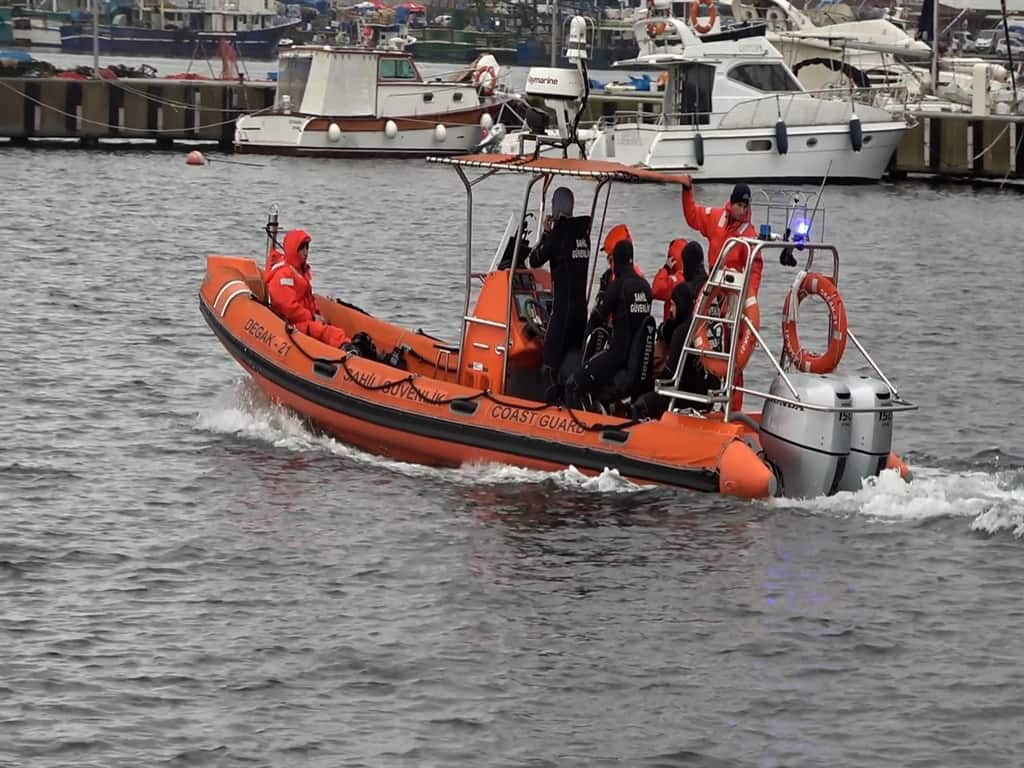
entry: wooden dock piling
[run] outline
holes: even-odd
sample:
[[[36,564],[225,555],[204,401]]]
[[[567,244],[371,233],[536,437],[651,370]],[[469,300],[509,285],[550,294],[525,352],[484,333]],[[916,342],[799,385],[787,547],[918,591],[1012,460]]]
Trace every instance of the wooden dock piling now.
[[[73,80],[50,78],[2,78],[0,82],[0,136],[22,143],[32,139],[77,139],[86,145],[94,145],[104,140],[153,140],[160,146],[169,146],[176,142],[214,141],[227,149],[233,145],[235,119],[240,115],[269,107],[273,102],[275,85],[271,83],[165,79]]]

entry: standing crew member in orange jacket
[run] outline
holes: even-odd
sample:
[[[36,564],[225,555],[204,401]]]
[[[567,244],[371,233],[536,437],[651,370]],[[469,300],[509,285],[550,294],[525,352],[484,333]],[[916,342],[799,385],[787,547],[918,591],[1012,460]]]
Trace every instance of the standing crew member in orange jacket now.
[[[293,229],[286,234],[283,245],[284,256],[271,265],[265,277],[271,307],[290,324],[298,330],[331,346],[341,348],[351,342],[342,329],[327,323],[319,315],[311,284],[311,272],[307,260],[311,237],[305,230]]]
[[[736,237],[756,238],[756,231],[751,222],[750,202],[751,190],[747,184],[739,183],[735,185],[728,203],[719,208],[699,206],[695,200],[691,183],[683,184],[682,206],[685,219],[688,225],[708,238],[708,271],[710,275],[721,254],[722,247],[729,238]],[[743,246],[735,245],[725,257],[725,266],[732,269],[741,269],[746,265],[747,252]],[[763,268],[763,259],[758,253],[751,268],[750,286],[752,295],[756,297],[760,285]]]

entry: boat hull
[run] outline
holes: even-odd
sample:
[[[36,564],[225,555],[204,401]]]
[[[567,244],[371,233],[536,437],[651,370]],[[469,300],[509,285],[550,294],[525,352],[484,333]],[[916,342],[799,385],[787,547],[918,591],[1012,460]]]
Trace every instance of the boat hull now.
[[[465,153],[479,144],[482,138],[481,119],[485,113],[495,118],[500,111],[502,102],[494,102],[462,111],[412,117],[377,118],[325,117],[277,114],[244,116],[236,123],[235,148],[238,153],[331,157],[417,157]],[[387,135],[388,122],[394,123],[396,132],[392,138]],[[444,125],[443,139],[438,137],[437,125]],[[330,127],[336,124],[340,132],[332,134]]]
[[[613,160],[631,165],[642,165],[658,171],[682,171],[701,181],[814,183],[821,180],[827,170],[830,183],[872,183],[881,179],[899,142],[907,127],[903,121],[863,124],[864,143],[860,151],[853,151],[848,125],[788,126],[788,150],[785,155],[778,152],[774,128],[692,130],[688,127],[665,128],[657,125],[620,124],[601,132],[588,147],[588,158],[598,160]],[[703,146],[703,163],[698,163],[698,132]]]
[[[97,32],[100,55],[148,56],[174,58],[213,58],[219,55],[218,38],[214,35],[201,35],[190,29],[163,30],[111,25],[99,25]],[[242,59],[276,60],[280,38],[297,27],[298,22],[264,29],[239,31],[230,34],[230,38]],[[91,25],[63,25],[60,30],[60,45],[63,52],[89,54],[93,53],[93,38]]]
[[[320,310],[330,322],[350,332],[367,329],[382,351],[399,342],[412,346],[406,370],[361,358],[349,357],[311,338],[288,330],[282,320],[251,294],[260,276],[254,264],[248,269],[239,258],[224,267],[209,267],[200,295],[200,312],[219,340],[270,398],[288,407],[328,433],[372,453],[434,466],[456,466],[476,462],[494,462],[551,471],[571,466],[593,475],[612,468],[634,482],[673,485],[704,492],[725,492],[742,498],[765,497],[777,491],[773,473],[756,454],[756,435],[742,424],[672,413],[659,420],[634,424],[623,419],[539,403],[458,384],[458,361],[432,351],[447,348],[435,339],[384,323],[355,308],[320,298]]]

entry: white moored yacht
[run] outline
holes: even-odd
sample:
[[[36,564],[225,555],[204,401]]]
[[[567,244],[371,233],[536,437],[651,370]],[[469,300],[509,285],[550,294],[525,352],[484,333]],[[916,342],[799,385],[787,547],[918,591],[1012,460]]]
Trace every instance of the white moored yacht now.
[[[844,87],[850,82],[859,85],[887,85],[902,81],[907,71],[906,61],[926,62],[931,56],[930,45],[914,38],[908,32],[887,18],[832,21],[819,26],[805,13],[786,0],[735,0],[732,7],[735,17],[746,23],[762,23],[767,25],[767,38],[782,54],[785,61],[806,87],[816,89],[840,86]]]
[[[617,66],[668,70],[662,113],[618,113],[602,119],[586,151],[592,160],[608,159],[658,170],[682,170],[701,180],[743,180],[804,182],[821,180],[826,174],[832,182],[871,182],[880,179],[908,123],[885,110],[856,102],[852,89],[844,96],[821,97],[806,91],[768,40],[743,28],[700,37],[679,18],[666,18],[652,30],[649,23],[636,25],[641,54],[634,60],[618,62]]]
[[[274,107],[238,118],[234,146],[239,153],[253,153],[343,157],[366,156],[416,157],[463,153],[480,143],[481,128],[487,130],[510,97],[497,92],[499,73],[497,61],[490,56],[481,57],[467,82],[440,79],[424,80],[408,52],[391,48],[311,46],[292,47],[280,54]]]

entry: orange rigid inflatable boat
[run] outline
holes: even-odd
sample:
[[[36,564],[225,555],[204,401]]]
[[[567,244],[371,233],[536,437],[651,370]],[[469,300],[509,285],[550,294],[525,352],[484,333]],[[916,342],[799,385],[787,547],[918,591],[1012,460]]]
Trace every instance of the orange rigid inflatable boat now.
[[[553,471],[570,465],[593,475],[612,468],[634,482],[662,484],[747,498],[828,493],[839,489],[857,441],[850,428],[860,414],[885,415],[891,431],[891,411],[911,407],[889,386],[886,403],[859,404],[847,394],[845,404],[824,393],[826,374],[779,371],[785,382],[766,394],[733,385],[738,343],[716,352],[698,347],[689,338],[674,378],[654,382],[649,348],[644,369],[650,385],[670,404],[658,418],[630,418],[629,405],[619,398],[586,410],[544,403],[540,369],[545,329],[552,299],[549,270],[520,267],[531,193],[538,192],[541,207],[552,179],[563,175],[596,182],[588,224],[591,228],[613,183],[681,184],[685,179],[606,162],[499,155],[431,159],[454,167],[471,197],[474,184],[497,172],[523,173],[528,184],[522,210],[512,218],[488,270],[473,272],[471,235],[467,237],[465,308],[460,339],[451,343],[383,321],[344,301],[316,296],[323,320],[344,329],[350,337],[364,331],[382,355],[378,360],[332,348],[288,326],[268,304],[260,265],[252,258],[210,255],[200,293],[200,310],[216,336],[272,400],[282,403],[325,432],[371,453],[434,466],[456,466],[472,462],[493,462]],[[748,273],[715,268],[698,302],[697,314],[718,325],[747,322],[752,313],[724,308],[720,298],[729,285],[745,298]],[[685,391],[683,370],[690,355],[727,369],[721,389],[695,393]],[[876,438],[866,475],[902,463]],[[763,414],[732,410],[737,391],[766,399]],[[816,420],[829,423],[805,441],[807,450],[792,452],[793,432]],[[591,231],[591,282],[593,286],[604,222]],[[740,241],[752,252],[769,244],[759,241]],[[774,419],[767,406],[774,403],[785,409]],[[790,411],[800,416],[797,426],[788,425]],[[717,316],[710,307],[714,300],[722,311]],[[801,243],[812,255],[816,246]],[[471,233],[472,205],[466,232]]]

